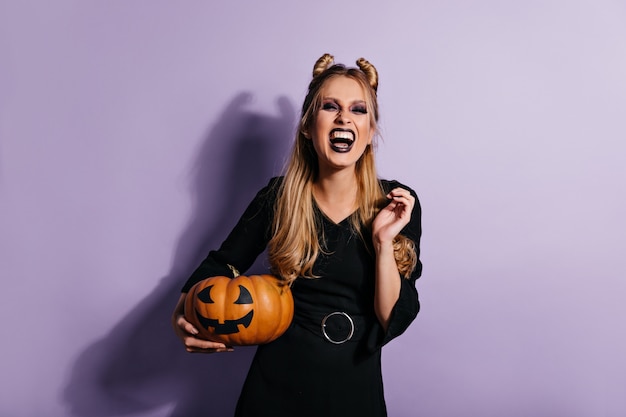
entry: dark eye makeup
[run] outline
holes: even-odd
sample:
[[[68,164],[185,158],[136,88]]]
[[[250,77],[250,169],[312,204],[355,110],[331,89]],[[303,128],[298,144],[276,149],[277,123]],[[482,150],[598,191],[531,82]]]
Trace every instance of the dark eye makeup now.
[[[322,109],[325,110],[330,110],[335,111],[339,109],[339,107],[336,103],[332,102],[324,102],[322,105]]]
[[[366,106],[362,105],[356,105],[351,108],[351,111],[354,113],[364,114],[367,114],[367,110]]]
[[[331,111],[341,111],[341,106],[333,101],[327,101],[322,103],[322,110]],[[349,107],[349,111],[353,113],[360,114],[366,114],[368,113],[366,105],[359,103],[360,104],[355,104]]]

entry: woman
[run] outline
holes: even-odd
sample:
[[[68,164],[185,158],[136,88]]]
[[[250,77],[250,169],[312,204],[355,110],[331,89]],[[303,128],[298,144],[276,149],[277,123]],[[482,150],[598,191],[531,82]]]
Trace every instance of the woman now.
[[[266,247],[272,272],[291,284],[295,305],[294,321],[285,334],[273,342],[258,347],[237,405],[236,416],[386,416],[381,371],[381,347],[406,329],[420,309],[414,281],[420,276],[419,248],[421,210],[414,191],[395,181],[378,180],[374,163],[373,142],[377,130],[378,110],[377,97],[378,75],[375,68],[362,58],[357,61],[358,69],[333,64],[333,56],[325,54],[315,64],[311,83],[303,105],[298,134],[284,177],[275,178],[258,193],[220,249],[211,252],[186,283],[173,316],[174,328],[188,350],[194,352],[221,352],[233,350],[229,346],[196,338],[197,331],[183,316],[184,296],[193,284],[209,276],[232,274],[231,268],[246,271]]]

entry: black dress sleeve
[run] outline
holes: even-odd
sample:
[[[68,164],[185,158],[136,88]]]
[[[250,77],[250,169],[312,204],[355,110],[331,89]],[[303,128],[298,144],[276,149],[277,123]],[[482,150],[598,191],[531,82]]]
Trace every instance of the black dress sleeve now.
[[[421,276],[422,270],[422,264],[420,260],[420,240],[422,231],[421,226],[421,206],[418,198],[414,190],[396,181],[382,181],[383,189],[388,192],[397,187],[401,187],[407,189],[415,199],[415,204],[412,212],[410,221],[400,233],[413,241],[415,245],[417,258],[417,263],[415,268],[409,278],[402,278],[400,293],[399,297],[392,311],[388,327],[386,333],[380,325],[377,333],[375,331],[369,343],[370,349],[374,349],[379,348],[404,332],[417,316],[420,306],[418,295],[415,285],[417,279]]]
[[[232,267],[243,273],[252,265],[260,253],[265,249],[270,237],[270,230],[273,217],[273,208],[280,179],[276,177],[271,179],[268,185],[259,191],[219,249],[211,251],[202,263],[195,270],[182,288],[182,292],[188,292],[194,284],[206,278],[214,276],[233,276]]]

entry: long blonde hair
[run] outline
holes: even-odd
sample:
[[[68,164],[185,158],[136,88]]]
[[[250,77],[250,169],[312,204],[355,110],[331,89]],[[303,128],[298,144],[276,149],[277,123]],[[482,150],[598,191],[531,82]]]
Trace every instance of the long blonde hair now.
[[[377,98],[378,76],[375,67],[362,57],[356,61],[358,68],[348,68],[340,64],[334,64],[333,55],[326,54],[318,59],[313,70],[313,77],[302,107],[301,118],[294,146],[286,168],[286,172],[277,192],[274,220],[272,226],[272,237],[268,246],[269,261],[273,272],[291,284],[298,276],[314,278],[313,266],[317,258],[324,249],[320,244],[318,232],[322,226],[318,224],[319,218],[314,213],[313,192],[313,183],[318,175],[318,159],[311,141],[306,137],[321,106],[322,100],[322,88],[329,79],[340,76],[351,78],[360,84],[364,91],[372,128],[376,131],[379,114]],[[350,218],[352,227],[366,243],[366,247],[371,247],[362,234],[362,228],[370,229],[376,214],[388,203],[377,177],[373,149],[370,143],[356,164],[355,170],[358,184],[357,193],[358,209]],[[395,255],[399,270],[403,276],[408,277],[416,265],[417,259],[414,242],[400,235],[394,241]]]

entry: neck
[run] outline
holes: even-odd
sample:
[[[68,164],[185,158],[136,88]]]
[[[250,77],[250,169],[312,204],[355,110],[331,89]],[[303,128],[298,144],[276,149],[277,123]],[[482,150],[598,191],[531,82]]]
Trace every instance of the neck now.
[[[357,180],[355,170],[340,170],[342,171],[337,171],[321,174],[318,177],[314,182],[314,190],[321,194],[331,195],[354,194],[357,188]]]
[[[313,184],[313,191],[315,199],[322,210],[334,220],[343,218],[352,213],[356,208],[356,204],[358,188],[357,178],[354,171],[343,170],[319,177]]]

